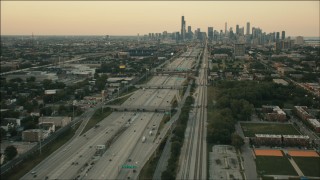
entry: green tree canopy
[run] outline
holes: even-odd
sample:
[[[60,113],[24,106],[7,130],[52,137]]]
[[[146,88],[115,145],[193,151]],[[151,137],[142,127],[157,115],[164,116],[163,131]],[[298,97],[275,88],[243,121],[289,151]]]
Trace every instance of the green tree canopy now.
[[[244,139],[239,135],[235,133],[233,133],[231,137],[231,143],[235,148],[240,149],[244,144]]]
[[[6,148],[4,152],[5,157],[5,161],[9,161],[13,159],[18,153],[16,147],[15,147],[11,145],[7,147]]]

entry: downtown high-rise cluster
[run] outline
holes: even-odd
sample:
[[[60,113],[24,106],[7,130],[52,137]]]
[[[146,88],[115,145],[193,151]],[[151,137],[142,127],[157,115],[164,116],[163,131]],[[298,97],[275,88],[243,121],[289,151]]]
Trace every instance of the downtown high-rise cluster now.
[[[276,32],[269,32],[271,33],[263,32],[262,28],[256,27],[251,27],[250,21],[246,23],[246,27],[242,27],[237,24],[234,31],[233,27],[229,27],[226,21],[224,30],[215,30],[212,26],[208,28],[207,32],[202,31],[198,27],[193,33],[191,25],[187,26],[186,20],[183,15],[181,18],[181,27],[180,31],[169,33],[165,31],[162,33],[149,33],[149,36],[145,35],[146,39],[152,40],[171,39],[177,42],[181,42],[191,40],[197,40],[204,41],[207,37],[209,41],[215,43],[220,43],[224,44],[229,43],[241,43],[254,46],[261,45],[275,44],[277,49],[285,49],[290,48],[293,41],[290,37],[286,37],[286,31]]]

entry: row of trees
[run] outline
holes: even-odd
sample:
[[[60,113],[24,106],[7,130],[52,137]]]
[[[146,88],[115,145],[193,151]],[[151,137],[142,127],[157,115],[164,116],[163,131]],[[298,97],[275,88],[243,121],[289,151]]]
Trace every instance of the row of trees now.
[[[12,145],[9,146],[8,145],[4,151],[4,155],[3,153],[4,157],[4,163],[5,163],[13,159],[18,153],[16,147],[15,147]]]
[[[216,81],[215,86],[218,90],[216,96],[219,97],[218,101],[223,105],[230,104],[230,100],[239,100],[243,99],[254,105],[256,107],[260,107],[267,104],[280,106],[282,108],[286,104],[301,105],[313,107],[320,107],[320,101],[314,100],[312,96],[305,90],[291,83],[287,86],[282,85],[271,82],[243,81]]]
[[[191,108],[191,104],[195,103],[194,102],[194,99],[190,96],[188,96],[185,103],[184,107],[181,109],[181,113],[178,120],[175,128],[173,132],[173,135],[171,141],[172,142],[171,147],[171,155],[168,161],[168,164],[166,170],[162,172],[161,178],[163,179],[170,180],[174,180],[176,177],[177,170],[178,164],[181,148],[183,144],[185,131],[189,117],[189,112]]]
[[[245,121],[250,120],[251,115],[254,109],[254,105],[245,99],[245,94],[239,95],[243,90],[240,84],[234,85],[239,81],[221,81],[214,89],[214,93],[208,94],[209,98],[208,103],[208,115],[207,138],[207,142],[210,144],[230,144],[234,145],[238,149],[244,144],[244,140],[237,134],[235,132],[235,123],[238,121]]]

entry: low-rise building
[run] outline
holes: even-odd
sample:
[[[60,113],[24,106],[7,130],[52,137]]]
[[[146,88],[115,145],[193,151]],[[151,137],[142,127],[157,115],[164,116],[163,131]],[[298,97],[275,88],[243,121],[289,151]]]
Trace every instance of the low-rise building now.
[[[40,124],[41,123],[51,122],[54,123],[55,127],[63,127],[70,123],[71,121],[71,117],[63,116],[53,116],[55,117],[51,116],[49,117],[43,116],[45,117],[40,117],[39,120]]]
[[[229,56],[227,55],[229,54],[214,54],[213,58],[216,59],[227,60]]]
[[[305,121],[307,121],[307,119],[311,119],[314,117],[308,113],[307,110],[308,109],[307,106],[294,106],[294,110],[299,118],[300,118]]]
[[[1,124],[1,128],[5,129],[7,131],[12,128],[16,128],[21,126],[21,119],[13,118],[4,118],[0,123]]]
[[[295,69],[288,67],[280,67],[276,70],[283,76],[288,73],[295,72]]]
[[[253,80],[253,76],[250,74],[245,73],[241,74],[238,78],[239,81],[249,80]]]
[[[280,146],[282,142],[282,138],[281,135],[267,134],[255,134],[254,144],[255,143],[257,145],[273,145]]]
[[[309,136],[299,135],[283,135],[283,144],[286,146],[307,146],[309,143]]]
[[[281,84],[285,86],[287,86],[289,83],[286,81],[282,79],[273,79],[273,82],[277,84]]]
[[[55,132],[55,126],[53,122],[43,122],[41,123],[40,121],[39,126],[40,128],[41,126],[41,129],[48,131],[50,132],[48,133],[52,133]]]
[[[286,113],[278,106],[267,106],[263,105],[262,107],[262,111],[266,113],[266,120],[271,121],[278,121],[283,122],[287,120],[286,115]]]
[[[306,120],[309,122],[309,123],[314,129],[317,133],[320,133],[320,122],[316,119],[312,119],[310,118]]]
[[[43,141],[43,139],[47,138],[50,132],[45,130],[37,129],[28,129],[30,130],[26,130],[22,132],[22,141],[32,142],[36,142],[40,141],[40,137]]]

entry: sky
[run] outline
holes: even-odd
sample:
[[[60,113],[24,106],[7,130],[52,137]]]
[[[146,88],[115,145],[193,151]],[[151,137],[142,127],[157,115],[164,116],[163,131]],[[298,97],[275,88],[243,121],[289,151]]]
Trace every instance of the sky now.
[[[286,36],[320,36],[320,30],[319,25],[320,19],[319,14],[320,1],[117,1],[53,1],[8,1],[1,1],[1,35],[46,35],[135,35],[139,34],[142,35],[150,33],[175,32],[180,31],[181,27],[181,16],[185,15],[186,26],[192,26],[192,31],[199,27],[203,31],[207,32],[207,28],[210,26],[219,31],[224,30],[225,22],[228,24],[228,30],[231,26],[234,31],[237,24],[246,30],[246,23],[250,21],[251,27],[260,27],[265,33],[286,31]]]

